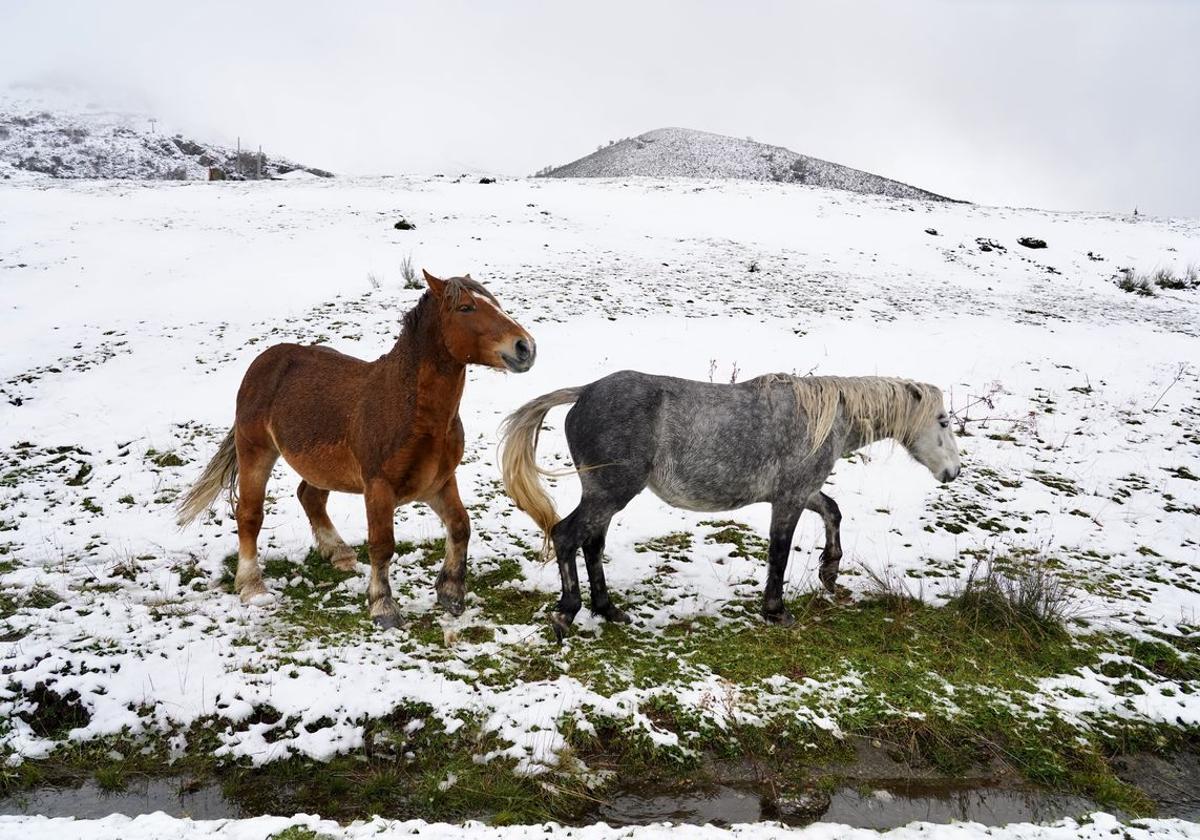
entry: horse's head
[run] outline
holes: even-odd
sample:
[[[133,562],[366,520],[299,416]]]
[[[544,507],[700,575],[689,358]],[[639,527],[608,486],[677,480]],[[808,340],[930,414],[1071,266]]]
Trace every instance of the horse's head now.
[[[536,345],[531,335],[505,313],[493,295],[470,276],[440,279],[424,271],[424,277],[438,305],[440,323],[446,349],[454,360],[462,364],[480,364],[524,373],[532,367],[536,356]]]
[[[907,438],[904,444],[910,455],[929,470],[938,481],[945,483],[956,479],[962,469],[956,439],[950,427],[950,418],[944,407],[940,392],[931,386],[920,388],[910,384],[910,397],[917,402],[933,399],[937,399],[936,410],[923,411],[924,418],[920,425]]]

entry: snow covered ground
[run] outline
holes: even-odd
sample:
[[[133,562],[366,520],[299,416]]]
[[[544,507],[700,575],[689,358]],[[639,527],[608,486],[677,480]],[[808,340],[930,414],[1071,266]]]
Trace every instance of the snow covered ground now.
[[[176,735],[198,720],[217,719],[221,752],[262,764],[295,752],[323,759],[362,745],[363,719],[422,702],[450,733],[470,719],[498,738],[497,755],[534,774],[557,764],[565,720],[583,726],[597,714],[627,719],[668,744],[639,705],[657,693],[713,719],[784,712],[836,733],[841,714],[863,698],[854,674],[778,676],[748,692],[737,709],[713,707],[728,682],[695,667],[667,686],[607,685],[573,675],[606,627],[582,612],[579,635],[558,651],[541,612],[557,598],[557,571],[526,554],[539,537],[499,490],[495,430],[506,413],[533,396],[627,367],[721,382],[772,372],[901,375],[941,385],[965,426],[962,478],[942,487],[905,455],[884,445],[839,465],[828,488],[843,510],[844,582],[858,598],[881,576],[934,603],[955,592],[980,557],[1036,557],[1073,586],[1073,609],[1091,630],[1195,640],[1200,617],[1200,290],[1123,293],[1111,280],[1119,267],[1175,269],[1200,261],[1200,222],[894,200],[791,185],[683,180],[516,180],[487,185],[441,177],[256,183],[42,182],[0,185],[0,274],[4,351],[0,355],[0,666],[0,747],[11,763],[47,755],[57,744],[119,733]],[[399,266],[410,253],[417,268],[481,279],[539,341],[539,363],[524,376],[472,370],[462,408],[468,451],[458,479],[474,525],[470,564],[531,608],[500,620],[475,591],[462,618],[435,617],[433,641],[405,628],[380,634],[365,619],[366,571],[316,594],[349,623],[337,633],[309,631],[295,608],[310,537],[289,469],[276,468],[261,544],[275,605],[245,607],[220,584],[236,530],[224,509],[187,532],[174,527],[172,502],[194,479],[231,423],[237,383],[250,360],[272,342],[317,340],[363,358],[383,354],[420,291],[403,289]],[[761,593],[764,565],[712,540],[714,517],[673,510],[646,493],[616,519],[607,547],[608,583],[646,632],[707,617],[722,621]],[[1200,690],[1112,655],[1124,672],[1083,669],[1044,680],[1030,702],[1081,723],[1097,715],[1176,725],[1200,726]],[[391,572],[401,610],[428,630],[436,568],[422,554],[442,530],[428,509],[399,511],[396,537],[410,545]],[[791,594],[814,587],[820,521],[804,517],[787,579]],[[348,541],[366,538],[360,498],[335,495],[330,514]],[[48,733],[36,718],[48,688],[79,712],[66,732]],[[553,664],[554,674],[531,680],[506,679],[505,665],[534,650]],[[242,828],[179,824],[171,835],[264,837],[264,823]],[[540,448],[544,463],[566,462],[559,409]],[[764,535],[769,510],[753,506],[730,515]],[[570,510],[579,484],[563,478],[553,488],[561,513]],[[116,820],[79,836],[143,836]],[[62,835],[61,823],[20,822],[25,836]],[[680,531],[695,536],[681,553],[653,541]],[[1046,239],[1044,251],[1018,246],[1021,235]],[[737,836],[770,836],[773,829],[744,829]]]
[[[296,840],[315,838],[342,840],[419,836],[436,840],[529,840],[550,835],[588,840],[733,840],[740,837],[749,840],[917,840],[1056,840],[1106,838],[1119,834],[1128,840],[1169,840],[1200,837],[1200,826],[1177,820],[1144,820],[1127,826],[1102,813],[1084,822],[1068,820],[1049,825],[1017,824],[995,829],[969,823],[946,825],[919,823],[882,833],[835,824],[818,824],[795,830],[775,824],[743,824],[727,828],[659,825],[615,828],[600,824],[575,829],[551,824],[494,828],[477,823],[464,825],[432,824],[417,820],[401,822],[378,819],[345,827],[332,822],[303,817],[287,818],[272,817],[207,822],[178,819],[156,814],[132,819],[120,815],[100,820],[81,820],[10,817],[0,816],[0,831],[31,840],[62,840],[65,836],[82,840],[139,840],[213,838],[224,840],[264,840],[290,828],[307,829],[315,834],[296,835]]]

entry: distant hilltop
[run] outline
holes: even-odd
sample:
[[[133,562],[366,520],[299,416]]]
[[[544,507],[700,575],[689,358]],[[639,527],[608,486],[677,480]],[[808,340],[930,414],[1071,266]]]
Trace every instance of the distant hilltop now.
[[[681,128],[663,128],[613,143],[566,165],[547,168],[537,173],[537,177],[632,177],[636,176],[738,179],[803,184],[899,198],[941,201],[956,201],[941,195],[877,175],[752,140]]]
[[[148,116],[84,107],[67,109],[49,108],[36,100],[0,99],[0,177],[37,176],[72,179],[165,179],[182,180],[207,179],[212,167],[229,177],[251,179],[301,174],[331,178],[333,173],[272,155],[207,143],[163,131],[158,120]]]

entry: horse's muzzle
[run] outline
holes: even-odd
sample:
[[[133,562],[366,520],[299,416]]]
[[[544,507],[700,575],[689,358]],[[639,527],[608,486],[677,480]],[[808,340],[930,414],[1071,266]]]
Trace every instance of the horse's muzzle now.
[[[514,342],[511,353],[501,351],[500,356],[510,371],[517,372],[526,372],[532,367],[536,358],[536,345],[532,338],[527,339],[521,338]]]
[[[939,476],[939,480],[943,483],[949,483],[957,478],[961,471],[961,467],[956,467],[952,468],[947,468],[942,470]]]

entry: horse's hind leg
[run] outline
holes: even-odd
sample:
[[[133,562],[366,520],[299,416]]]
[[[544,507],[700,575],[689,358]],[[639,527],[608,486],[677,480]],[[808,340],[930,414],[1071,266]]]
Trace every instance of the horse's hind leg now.
[[[557,638],[560,642],[570,632],[570,628],[582,604],[577,570],[576,555],[583,538],[578,529],[579,512],[583,507],[582,500],[580,505],[566,517],[561,520],[552,528],[551,535],[561,579],[561,596],[550,619]]]
[[[836,591],[836,583],[841,559],[843,555],[840,540],[841,513],[837,503],[830,497],[822,492],[818,492],[809,497],[805,505],[807,509],[817,513],[822,517],[825,529],[825,545],[820,556],[819,579],[826,589],[832,593]]]
[[[446,554],[444,563],[435,583],[438,604],[456,617],[464,611],[466,561],[468,544],[471,531],[469,518],[460,498],[455,477],[451,477],[436,495],[426,500],[445,526],[446,530]]]
[[[645,486],[648,469],[636,472],[626,465],[613,465],[581,474],[582,494],[578,507],[551,530],[562,581],[562,596],[551,621],[560,640],[566,635],[582,603],[577,573],[576,554],[579,547],[583,545],[592,598],[592,611],[611,621],[629,622],[628,616],[613,604],[608,593],[602,565],[606,533],[613,516],[627,505]]]
[[[302,480],[297,490],[297,495],[308,517],[319,553],[336,568],[343,571],[351,571],[355,569],[357,556],[354,550],[346,544],[335,528],[326,511],[326,507],[329,491],[314,486]]]
[[[262,524],[266,484],[279,453],[272,447],[252,443],[240,434],[235,436],[238,460],[238,497],[236,513],[239,539],[238,565],[234,585],[243,602],[247,603],[257,597],[269,594],[263,582],[258,562],[257,540]]]
[[[794,619],[784,606],[782,595],[783,581],[790,553],[793,536],[803,507],[778,501],[773,503],[769,544],[769,566],[762,610],[763,616],[768,622],[788,626],[794,624]]]
[[[613,514],[610,514],[599,523],[594,517],[590,525],[591,534],[583,540],[583,549],[591,596],[591,611],[611,622],[630,623],[630,617],[612,602],[608,592],[602,563],[607,531]]]

